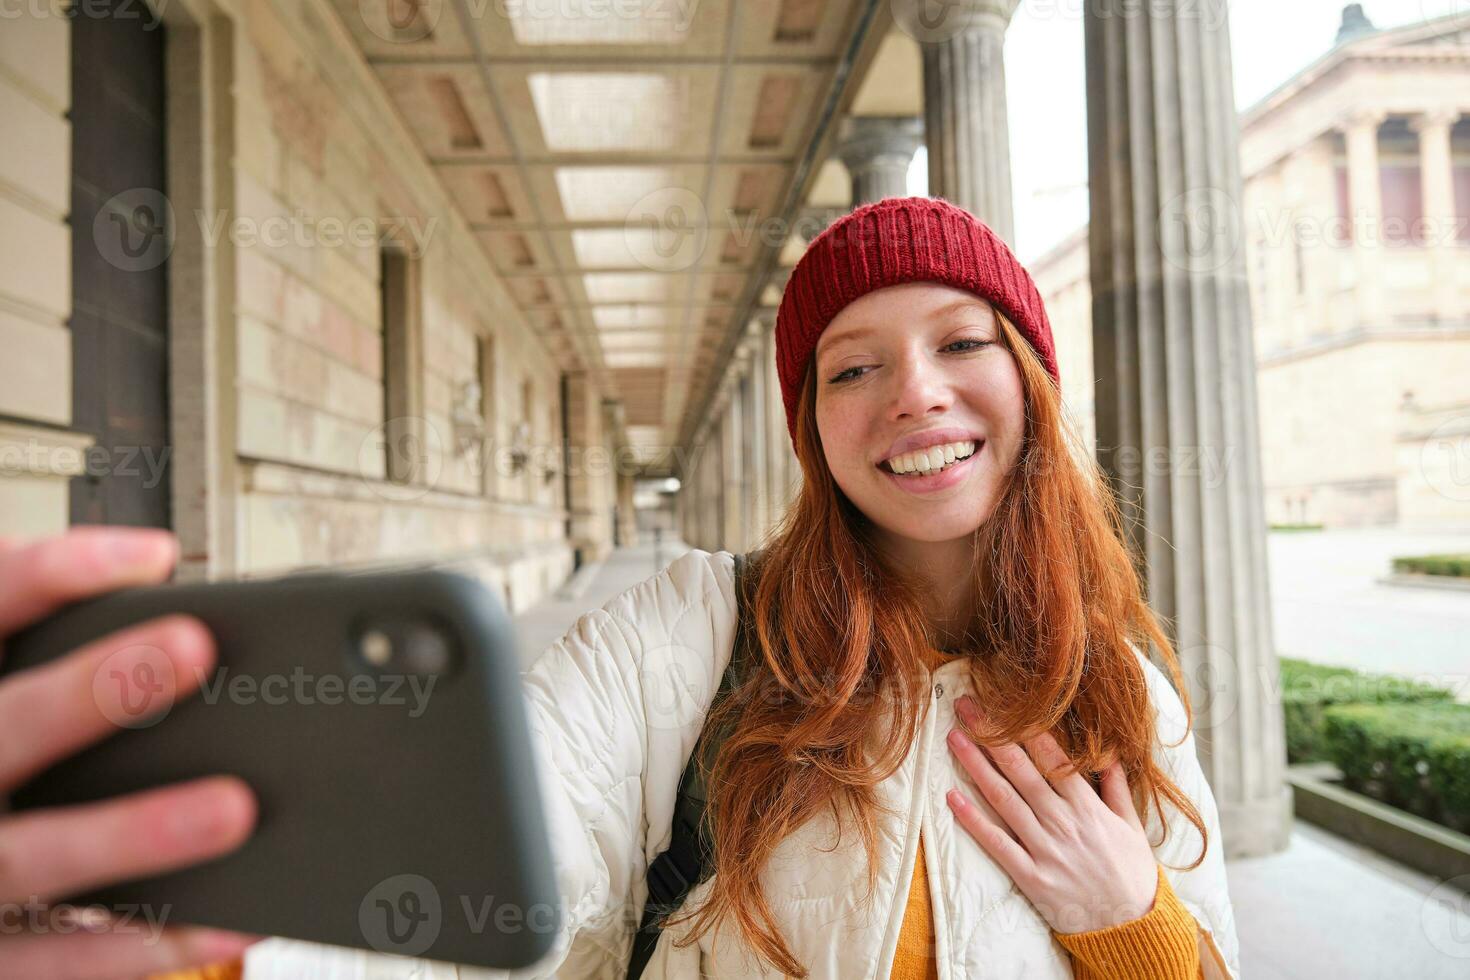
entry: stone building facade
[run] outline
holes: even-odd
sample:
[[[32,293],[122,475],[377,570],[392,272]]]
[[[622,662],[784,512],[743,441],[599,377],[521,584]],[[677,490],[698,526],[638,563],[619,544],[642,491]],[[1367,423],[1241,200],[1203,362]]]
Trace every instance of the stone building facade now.
[[[592,380],[559,355],[524,316],[346,31],[322,4],[184,1],[96,17],[44,12],[5,18],[0,42],[0,236],[0,534],[33,536],[87,521],[171,526],[182,539],[184,577],[250,574],[314,565],[425,560],[462,563],[491,581],[517,610],[565,579],[577,561],[599,558],[613,545],[616,523],[630,541],[632,473],[618,471],[621,417]]]
[[[1332,49],[1241,115],[1240,155],[1245,191],[1239,207],[1223,197],[1216,204],[1243,212],[1244,240],[1232,244],[1246,253],[1255,341],[1265,509],[1271,524],[1449,526],[1470,524],[1470,420],[1466,400],[1470,375],[1470,16],[1461,15],[1384,31],[1351,20]],[[1076,369],[1062,368],[1068,407],[1093,445],[1092,301],[1085,227],[1033,264],[1060,342]],[[1230,464],[1220,452],[1200,462],[1216,468]]]

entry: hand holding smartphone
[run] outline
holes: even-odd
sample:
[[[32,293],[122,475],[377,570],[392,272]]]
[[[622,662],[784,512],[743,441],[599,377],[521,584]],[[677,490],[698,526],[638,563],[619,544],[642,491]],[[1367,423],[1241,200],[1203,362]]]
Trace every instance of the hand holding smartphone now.
[[[77,869],[50,884],[55,897],[83,892],[87,902],[191,923],[508,969],[532,963],[548,950],[560,924],[509,622],[497,600],[473,580],[438,571],[365,574],[318,573],[271,580],[157,587],[173,560],[172,542],[138,544],[159,550],[147,575],[134,572],[130,588],[73,605],[7,639],[0,690],[0,739],[11,725],[10,705],[35,727],[66,729],[12,766],[0,748],[0,779],[13,788],[15,813],[0,824],[0,855],[28,828],[59,852],[74,851]],[[124,805],[114,800],[224,773],[223,778],[197,786],[200,799],[166,799],[124,829],[129,844],[107,860],[58,824],[61,814]],[[115,535],[142,543],[148,534],[97,530],[43,544],[0,574],[40,566],[39,579],[76,581],[49,563],[79,562],[102,568]],[[51,602],[13,598],[0,609],[0,636],[88,590],[53,586]],[[234,938],[190,962],[206,962],[236,953],[249,940]],[[134,954],[158,956],[156,942],[134,944]],[[0,901],[21,884],[0,882]],[[147,960],[140,970],[173,968]],[[113,737],[70,755],[112,731]]]
[[[0,977],[115,977],[168,971],[238,958],[257,937],[169,923],[161,929],[131,928],[115,917],[72,928],[78,911],[60,901],[76,892],[140,875],[163,872],[230,853],[249,837],[257,817],[255,796],[242,780],[229,776],[210,776],[57,811],[0,815],[0,907],[8,921],[0,936]],[[187,617],[166,617],[102,638],[36,670],[0,679],[0,798],[45,768],[118,730],[90,695],[92,675],[115,649],[146,647],[160,651],[186,677],[215,663],[214,640],[202,623]],[[178,555],[173,538],[166,533],[128,529],[78,528],[63,536],[23,545],[0,543],[0,659],[10,635],[70,602],[121,588],[152,586],[168,578]],[[177,692],[182,699],[193,693],[186,687]]]

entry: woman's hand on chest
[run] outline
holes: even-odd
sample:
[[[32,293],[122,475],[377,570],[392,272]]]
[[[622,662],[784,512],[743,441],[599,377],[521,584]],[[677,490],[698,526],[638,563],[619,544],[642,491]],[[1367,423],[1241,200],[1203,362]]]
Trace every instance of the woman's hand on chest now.
[[[1144,916],[1153,905],[1158,883],[1158,865],[1131,796],[1120,762],[1103,771],[1099,790],[1077,771],[1048,778],[1042,772],[1064,771],[1070,760],[1049,733],[1023,743],[983,747],[957,726],[948,734],[948,746],[1003,823],[998,823],[957,787],[946,795],[957,822],[1005,870],[1056,933],[1086,932],[1122,924]],[[957,699],[956,709],[971,728],[979,726],[978,708],[968,696]]]

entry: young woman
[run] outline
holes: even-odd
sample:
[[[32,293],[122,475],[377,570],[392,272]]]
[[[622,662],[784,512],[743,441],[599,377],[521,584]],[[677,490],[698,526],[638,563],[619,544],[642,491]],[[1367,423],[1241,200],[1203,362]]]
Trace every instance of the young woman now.
[[[716,705],[715,696],[733,651],[737,618],[731,553],[696,550],[579,619],[526,673],[534,741],[563,908],[555,947],[534,976],[622,978],[647,893],[647,865],[667,847],[679,779],[703,731],[728,730],[708,776],[714,848],[711,873],[665,923],[643,977],[658,980],[705,977],[984,978],[1239,977],[1238,956],[1215,803],[1195,756],[1189,705],[1172,647],[1145,603],[1103,478],[1063,424],[1050,326],[1032,280],[1007,247],[970,214],[939,199],[904,197],[857,208],[817,237],[791,274],[775,330],[784,408],[803,478],[799,495],[747,570],[755,639],[738,687]],[[1152,646],[1174,683],[1145,654]],[[495,975],[461,968],[465,979]]]

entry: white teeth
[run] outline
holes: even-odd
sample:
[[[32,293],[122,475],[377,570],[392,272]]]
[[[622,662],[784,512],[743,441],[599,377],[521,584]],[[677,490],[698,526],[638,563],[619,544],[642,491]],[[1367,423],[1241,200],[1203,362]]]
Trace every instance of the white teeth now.
[[[946,444],[904,454],[892,458],[887,461],[888,467],[897,474],[914,473],[926,474],[939,471],[959,460],[967,458],[975,452],[976,443],[971,440]]]

